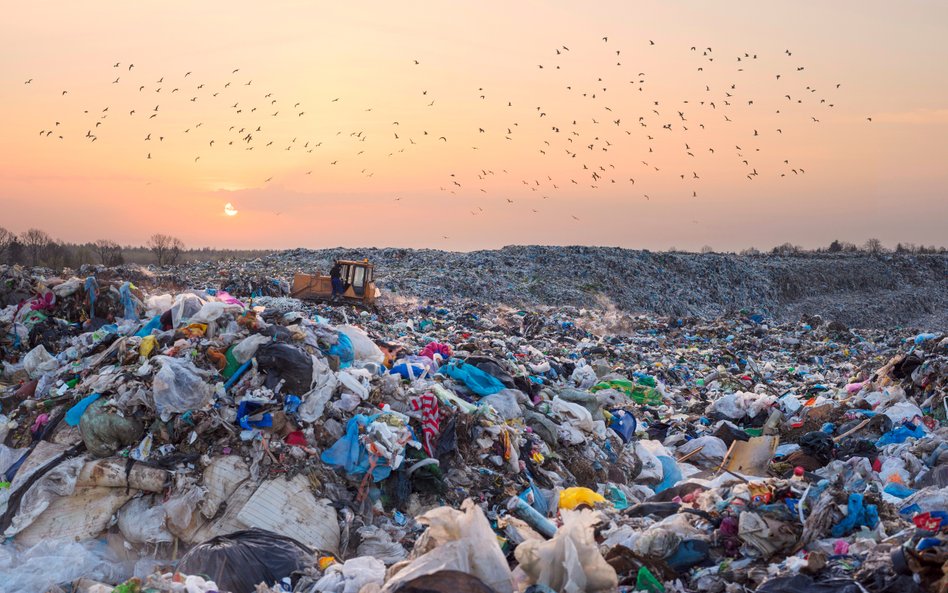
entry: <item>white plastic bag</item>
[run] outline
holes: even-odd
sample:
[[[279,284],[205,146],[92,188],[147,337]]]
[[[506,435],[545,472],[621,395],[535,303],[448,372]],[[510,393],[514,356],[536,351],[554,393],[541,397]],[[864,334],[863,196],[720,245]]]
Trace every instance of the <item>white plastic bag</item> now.
[[[326,405],[330,400],[339,382],[325,360],[313,355],[312,359],[313,369],[313,385],[310,391],[302,397],[303,402],[298,411],[301,419],[306,422],[313,422],[322,417]]]
[[[658,458],[643,441],[636,441],[633,446],[633,452],[642,464],[640,473],[635,477],[634,482],[657,483],[661,481],[664,475],[663,466]]]
[[[162,295],[155,295],[148,297],[145,301],[145,306],[147,311],[147,315],[151,317],[162,314],[171,309],[174,303],[174,297],[169,294],[164,294]]]
[[[253,358],[256,352],[259,347],[270,342],[272,338],[259,334],[253,334],[242,340],[233,347],[232,353],[235,359],[238,363],[242,364]]]
[[[30,377],[34,379],[39,377],[44,374],[55,371],[59,366],[59,362],[51,355],[46,350],[44,346],[40,344],[23,356],[23,365]]]
[[[540,584],[562,593],[591,593],[617,590],[618,580],[616,572],[603,558],[594,537],[594,525],[600,521],[600,513],[586,509],[579,511],[561,510],[563,524],[550,541],[529,540],[519,545],[514,552],[521,570],[528,575],[530,584]]]
[[[717,467],[723,462],[724,458],[728,451],[728,447],[722,439],[714,436],[706,435],[689,441],[678,447],[677,452],[679,458],[695,451],[700,448],[701,450],[689,459],[691,463],[704,462],[698,464],[708,467],[712,466]]]
[[[370,379],[369,374],[362,369],[345,369],[336,373],[336,377],[343,387],[363,400],[367,399],[369,395],[369,389],[367,385]]]
[[[204,301],[196,295],[189,293],[182,293],[175,297],[173,306],[171,308],[172,324],[175,328],[179,327],[200,311],[204,304]]]
[[[460,571],[477,577],[498,593],[514,593],[512,575],[494,534],[483,512],[470,498],[461,503],[461,511],[445,506],[435,508],[418,517],[418,522],[429,525],[426,534],[434,548],[415,559],[407,566],[395,574],[384,586],[382,593],[393,593],[402,584],[415,578],[446,570]]]
[[[576,366],[569,379],[580,389],[587,389],[595,385],[598,379],[594,369],[588,365]]]
[[[369,337],[362,329],[347,324],[336,329],[348,336],[352,344],[354,355],[354,361],[359,362],[376,362],[380,364],[384,362],[385,357],[381,350]]]
[[[907,401],[900,401],[884,409],[883,414],[889,417],[896,426],[907,420],[911,420],[917,416],[921,417],[923,414],[922,410],[916,405]]]
[[[324,575],[314,586],[313,590],[319,593],[358,593],[366,585],[374,583],[380,585],[384,582],[386,568],[384,563],[373,557],[365,556],[347,560],[344,564],[334,564],[327,569]]]
[[[153,396],[156,410],[163,420],[167,420],[172,413],[182,413],[192,410],[200,410],[207,404],[212,394],[212,388],[205,380],[210,374],[201,370],[188,360],[159,355],[152,358],[162,366],[153,378]]]
[[[174,539],[165,527],[166,509],[155,496],[142,496],[131,500],[122,507],[117,514],[119,529],[128,541],[135,543],[147,543],[170,542]]]
[[[218,319],[223,316],[228,309],[232,309],[238,311],[242,310],[240,306],[232,305],[218,301],[205,302],[198,312],[191,317],[189,321],[193,323],[207,323]]]

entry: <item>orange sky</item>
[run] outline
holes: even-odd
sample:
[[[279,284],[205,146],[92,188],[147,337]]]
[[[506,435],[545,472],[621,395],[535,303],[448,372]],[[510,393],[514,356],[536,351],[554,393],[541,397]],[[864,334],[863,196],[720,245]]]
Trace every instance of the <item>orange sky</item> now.
[[[578,2],[393,3],[231,2],[95,3],[51,2],[8,5],[0,30],[0,103],[6,116],[0,140],[0,225],[18,233],[33,225],[69,242],[108,238],[137,245],[157,231],[177,235],[190,246],[252,247],[401,246],[466,250],[514,244],[593,244],[655,249],[768,247],[787,241],[815,247],[836,238],[860,242],[873,235],[887,242],[946,243],[948,150],[948,4],[928,2],[849,1],[780,3]],[[232,218],[222,213],[228,201],[240,212]]]

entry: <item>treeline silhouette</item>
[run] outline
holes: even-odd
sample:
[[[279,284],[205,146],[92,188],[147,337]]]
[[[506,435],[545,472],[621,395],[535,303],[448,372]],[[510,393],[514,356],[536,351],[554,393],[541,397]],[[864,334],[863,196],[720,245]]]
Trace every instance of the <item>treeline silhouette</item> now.
[[[144,245],[122,245],[107,239],[84,243],[69,243],[56,239],[40,229],[32,228],[17,234],[0,226],[0,264],[19,265],[54,269],[77,268],[85,264],[116,266],[126,264],[157,265],[162,266],[193,262],[218,261],[229,259],[252,259],[270,253],[274,250],[237,250],[206,247],[188,249],[180,239],[169,235],[159,234],[152,235]]]

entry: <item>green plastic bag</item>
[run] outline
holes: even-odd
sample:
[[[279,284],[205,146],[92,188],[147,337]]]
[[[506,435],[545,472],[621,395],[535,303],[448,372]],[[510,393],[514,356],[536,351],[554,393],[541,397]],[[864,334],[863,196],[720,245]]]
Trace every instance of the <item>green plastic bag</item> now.
[[[647,567],[643,566],[638,571],[635,587],[636,591],[645,591],[648,593],[665,593],[665,586],[649,571]]]
[[[590,391],[594,393],[601,390],[608,389],[615,389],[623,392],[634,401],[640,404],[653,405],[660,405],[663,401],[662,395],[655,388],[625,379],[615,379],[613,380],[601,382],[593,386]]]

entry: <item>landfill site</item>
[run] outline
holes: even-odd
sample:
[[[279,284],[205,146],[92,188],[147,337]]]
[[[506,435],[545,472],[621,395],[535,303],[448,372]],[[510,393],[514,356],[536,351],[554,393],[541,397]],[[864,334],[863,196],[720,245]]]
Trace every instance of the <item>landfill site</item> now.
[[[465,254],[404,250],[292,250],[254,260],[180,265],[172,268],[86,266],[76,271],[0,266],[0,591],[66,593],[460,593],[632,592],[665,593],[875,593],[948,592],[948,342],[946,335],[946,256],[853,255],[792,257],[665,254],[604,249],[517,247]]]

